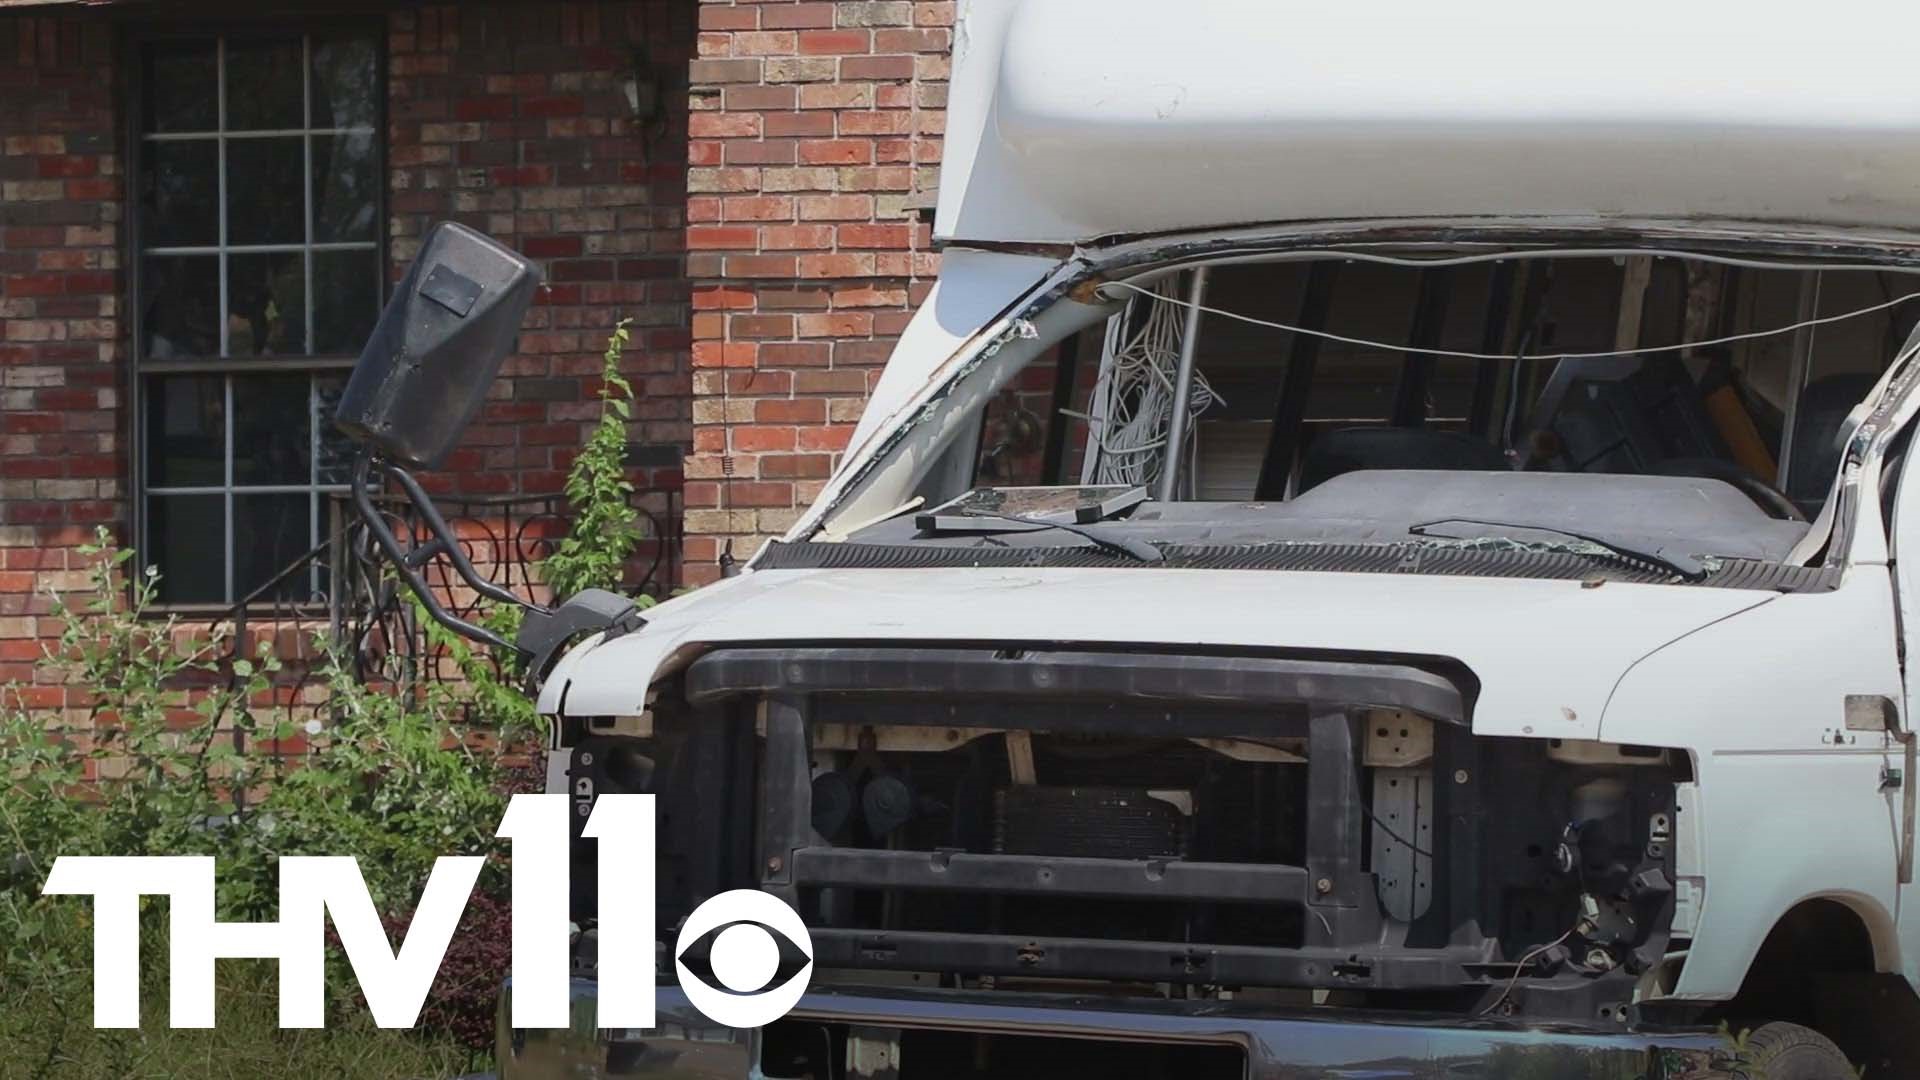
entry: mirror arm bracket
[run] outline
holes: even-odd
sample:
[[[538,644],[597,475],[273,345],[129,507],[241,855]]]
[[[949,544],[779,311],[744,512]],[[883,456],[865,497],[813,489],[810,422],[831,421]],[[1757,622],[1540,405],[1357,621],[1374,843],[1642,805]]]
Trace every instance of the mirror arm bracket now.
[[[559,649],[579,634],[605,631],[611,640],[644,626],[633,600],[602,589],[586,589],[553,609],[531,603],[481,577],[453,536],[451,529],[426,492],[406,470],[368,451],[356,458],[351,491],[358,511],[380,548],[432,619],[460,636],[518,656],[524,665],[530,685],[537,686]],[[521,608],[524,614],[516,640],[510,642],[498,633],[453,614],[435,597],[420,574],[419,567],[444,554],[462,580],[482,596]],[[431,538],[404,548],[371,500],[370,481],[376,471],[396,482],[431,534]]]
[[[481,577],[453,538],[447,522],[408,471],[365,451],[355,458],[351,492],[358,511],[380,548],[432,619],[462,637],[525,657],[528,651],[494,632],[453,614],[434,596],[419,572],[420,565],[443,553],[464,582],[482,596],[525,609],[530,613],[549,614],[547,609],[532,604]],[[374,470],[396,481],[433,536],[429,541],[403,548],[370,498],[369,483]]]

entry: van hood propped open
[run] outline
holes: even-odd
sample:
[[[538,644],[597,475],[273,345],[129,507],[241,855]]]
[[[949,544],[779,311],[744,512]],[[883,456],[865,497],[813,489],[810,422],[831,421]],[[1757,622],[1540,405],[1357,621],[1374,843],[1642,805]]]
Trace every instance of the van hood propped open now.
[[[1123,575],[1096,569],[757,571],[654,609],[644,630],[608,641],[588,640],[556,666],[541,694],[541,712],[585,716],[637,715],[654,679],[716,646],[745,643],[987,643],[998,645],[1053,643],[1176,650],[1218,648],[1450,659],[1465,665],[1481,683],[1473,729],[1483,734],[1595,739],[1612,688],[1636,661],[1696,629],[1770,601],[1772,593],[1611,583],[1585,588],[1581,582],[1326,573],[1223,573],[1137,569]]]
[[[1909,53],[1920,32],[1920,7],[1841,0],[1810,16],[1715,0],[1680,5],[1639,0],[1604,7],[1493,0],[1464,6],[1393,0],[1360,5],[1273,5],[1270,0],[1216,0],[1182,5],[1108,0],[962,0],[935,235],[956,243],[1085,243],[1098,238],[1254,223],[1384,217],[1726,220],[1913,229],[1920,224],[1920,113],[1911,108],[1920,87]]]

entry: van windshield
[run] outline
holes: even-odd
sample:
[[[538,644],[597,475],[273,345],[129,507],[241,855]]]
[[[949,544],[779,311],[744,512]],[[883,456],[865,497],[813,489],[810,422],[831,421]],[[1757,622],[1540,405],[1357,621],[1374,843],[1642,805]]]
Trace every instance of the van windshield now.
[[[1122,311],[1044,352],[1006,383],[981,411],[969,483],[922,486],[922,508],[933,509],[965,492],[1072,487],[1152,493],[1107,524],[1160,545],[1360,545],[1572,553],[1610,544],[1646,555],[1781,562],[1805,534],[1833,484],[1850,409],[1866,397],[1920,316],[1920,304],[1900,302],[1920,284],[1892,270],[1757,268],[1663,255],[1568,255],[1430,267],[1330,259],[1218,266],[1207,271],[1179,453],[1168,453],[1192,290],[1191,272],[1132,288]],[[1059,530],[945,531],[922,528],[924,514],[894,517],[850,534],[855,541],[958,547],[1034,548],[1087,543]],[[1858,315],[1778,333],[1767,332],[1858,311]]]

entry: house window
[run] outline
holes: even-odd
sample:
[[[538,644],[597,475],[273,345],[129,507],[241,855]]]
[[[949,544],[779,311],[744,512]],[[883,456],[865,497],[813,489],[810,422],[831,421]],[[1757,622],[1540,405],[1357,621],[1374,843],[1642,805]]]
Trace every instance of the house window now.
[[[211,36],[148,41],[141,49],[135,156],[137,479],[140,491],[139,546],[144,563],[162,570],[161,600],[176,604],[230,604],[241,601],[322,542],[330,493],[345,489],[350,456],[330,417],[346,374],[378,315],[384,282],[379,38],[370,33]],[[318,566],[272,589],[275,599],[306,600],[322,587]]]

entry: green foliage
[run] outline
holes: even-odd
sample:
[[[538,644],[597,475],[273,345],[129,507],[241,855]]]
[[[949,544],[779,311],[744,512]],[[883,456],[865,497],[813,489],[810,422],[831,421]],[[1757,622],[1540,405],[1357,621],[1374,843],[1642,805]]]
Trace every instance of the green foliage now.
[[[473,642],[445,628],[429,616],[418,600],[408,595],[413,605],[416,625],[422,626],[428,645],[443,652],[455,664],[464,687],[464,700],[469,726],[496,733],[503,743],[513,745],[544,734],[545,726],[523,684],[524,673],[519,656],[477,649]],[[484,601],[475,621],[509,641],[516,638],[523,612],[519,607]]]
[[[72,972],[63,981],[30,987],[0,983],[0,1077],[40,1080],[178,1080],[309,1080],[321,1077],[379,1080],[416,1080],[455,1076],[476,1067],[474,1052],[451,1037],[377,1028],[363,1012],[332,1018],[326,1030],[280,1030],[277,1023],[277,965],[269,961],[222,960],[216,965],[217,1028],[168,1030],[166,968],[157,964],[143,964],[141,984],[142,1026],[137,1030],[93,1029],[90,1012],[90,974]],[[60,954],[85,953],[92,932],[77,919],[66,919],[61,929],[74,940],[59,947]],[[144,956],[164,956],[165,936],[153,932],[142,944]]]
[[[178,620],[148,621],[140,616],[152,601],[158,578],[150,573],[133,580],[130,605],[123,605],[115,580],[129,553],[108,551],[104,536],[84,552],[95,558],[92,596],[77,610],[62,595],[53,597],[53,617],[65,627],[45,667],[93,695],[86,726],[49,728],[40,715],[7,706],[8,693],[0,691],[0,831],[0,856],[9,859],[12,887],[0,893],[0,985],[37,954],[46,903],[35,896],[52,858],[62,854],[207,853],[221,835],[213,826],[230,808],[229,792],[254,785],[273,766],[235,750],[232,735],[256,736],[254,717],[243,707],[249,695],[264,690],[279,664],[270,656],[235,662],[231,680],[217,679],[217,659],[229,645],[221,635],[183,645]],[[181,684],[198,681],[207,687],[198,701],[190,704]]]
[[[570,470],[565,490],[570,504],[571,521],[567,535],[543,565],[544,578],[558,599],[591,587],[617,589],[626,563],[642,536],[638,514],[630,503],[634,485],[626,478],[627,425],[632,413],[632,386],[619,370],[622,351],[630,339],[629,319],[622,319],[610,337],[604,354],[601,418]]]
[[[425,1034],[381,1031],[360,1011],[337,956],[330,966],[329,1031],[279,1031],[273,965],[222,961],[219,1028],[212,1032],[172,1032],[164,1028],[164,965],[143,964],[143,1006],[152,1019],[137,1032],[94,1031],[83,1004],[91,1000],[91,933],[85,900],[39,895],[53,859],[62,855],[205,854],[217,857],[217,917],[230,921],[270,921],[277,916],[277,858],[292,854],[356,855],[372,899],[397,935],[439,855],[503,854],[492,833],[505,807],[506,776],[497,754],[470,750],[475,730],[511,745],[531,743],[542,723],[523,690],[517,658],[491,656],[419,614],[430,644],[458,668],[461,678],[407,689],[361,685],[344,657],[320,640],[319,703],[301,713],[257,704],[287,690],[287,668],[265,640],[251,657],[233,658],[231,637],[153,616],[158,575],[150,571],[122,587],[130,552],[113,550],[104,529],[85,551],[94,561],[90,593],[82,602],[54,595],[52,617],[64,629],[42,669],[89,695],[86,721],[29,710],[0,686],[0,1074],[47,1076],[427,1076],[470,1068],[488,1029],[502,929],[467,931],[454,948],[435,991]],[[571,528],[543,569],[558,598],[592,587],[616,589],[642,533],[624,468],[633,389],[618,368],[630,324],[623,319],[607,342],[601,417],[568,476]],[[504,887],[501,859],[491,859],[468,921],[505,918],[486,898]],[[511,640],[518,627],[517,607],[484,607],[479,620]],[[144,957],[164,957],[158,905],[145,910]]]
[[[498,683],[478,700],[469,686],[433,686],[407,695],[357,682],[341,655],[326,651],[317,672],[325,700],[298,724],[286,711],[248,708],[273,691],[283,666],[264,643],[255,657],[226,661],[232,642],[224,633],[183,635],[176,620],[149,618],[157,578],[149,573],[123,592],[115,579],[128,554],[111,550],[103,533],[93,547],[92,595],[79,607],[55,595],[53,615],[66,628],[43,668],[91,692],[90,725],[74,725],[0,701],[0,1018],[42,1015],[47,1001],[90,1001],[90,939],[84,900],[39,895],[40,885],[57,855],[206,854],[218,858],[218,918],[265,922],[277,917],[277,858],[291,854],[354,854],[378,911],[410,913],[437,856],[500,853],[493,832],[505,807],[503,770],[495,754],[470,751],[469,726],[476,722],[498,726],[507,711],[522,719],[506,736],[530,731],[524,699],[509,707]],[[337,984],[330,999],[345,1024],[360,1023],[347,988]],[[0,1020],[0,1061],[19,1060],[6,1052],[15,1020]],[[481,890],[502,886],[498,864],[491,861]]]

